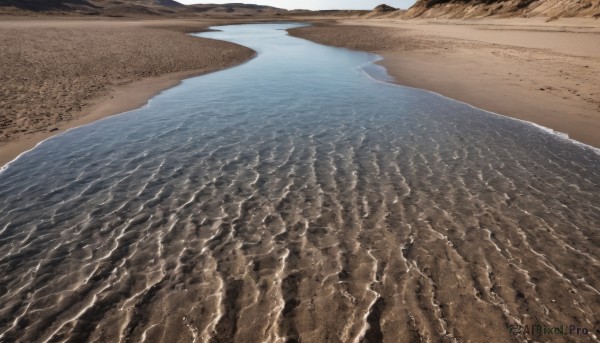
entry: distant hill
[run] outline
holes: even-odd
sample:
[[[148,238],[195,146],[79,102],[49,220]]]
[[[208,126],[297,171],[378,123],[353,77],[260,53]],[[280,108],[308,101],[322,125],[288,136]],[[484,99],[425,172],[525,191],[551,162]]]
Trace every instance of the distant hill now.
[[[0,0],[0,7],[15,7],[13,8],[29,11],[47,11],[60,10],[67,11],[79,9],[95,9],[96,6],[85,0]]]
[[[390,6],[386,4],[382,4],[375,7],[372,12],[374,14],[381,14],[398,10],[399,9]]]
[[[492,16],[501,17],[546,17],[550,18],[569,17],[600,17],[600,1],[596,0],[418,0],[404,15],[405,18],[447,18],[453,19],[468,18],[476,18]]]
[[[365,16],[365,17],[370,18],[375,18],[373,17],[382,18],[391,18],[398,17],[405,13],[405,10],[401,10],[397,8],[392,7],[386,4],[381,4],[376,7]]]
[[[182,8],[186,6],[174,0],[137,0],[136,2],[150,4],[150,5],[165,6],[165,7]]]
[[[88,0],[100,9],[98,14],[114,16],[152,16],[175,13],[185,8],[186,6],[173,0]]]
[[[185,5],[173,0],[0,0],[0,9],[11,9],[14,11],[41,12],[60,12],[90,14],[119,15],[158,15],[164,13],[171,13],[177,10],[185,8]]]
[[[270,15],[283,14],[288,12],[287,10],[269,6],[261,5],[237,3],[229,3],[227,4],[198,4],[185,6],[187,11],[190,12],[213,14],[222,14],[222,13],[238,15],[254,15],[258,14],[263,15]]]
[[[355,18],[360,18],[371,13],[371,11],[365,10],[316,10],[314,11],[302,9],[296,9],[288,11],[289,14],[303,16],[317,16],[315,17],[324,16],[332,17]]]
[[[289,11],[269,6],[237,3],[223,4],[207,4],[185,5],[173,0],[0,0],[0,12],[17,14],[26,12],[92,14],[114,16],[153,16],[167,14],[181,14],[181,15],[198,13],[210,15],[219,15],[223,14],[236,15],[273,15],[284,14]]]

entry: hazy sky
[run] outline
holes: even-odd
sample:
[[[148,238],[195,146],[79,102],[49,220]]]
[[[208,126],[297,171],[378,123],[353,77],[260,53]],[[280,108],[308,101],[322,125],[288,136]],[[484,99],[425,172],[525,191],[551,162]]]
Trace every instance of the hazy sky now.
[[[228,0],[224,1],[214,0],[177,0],[180,2],[185,4],[204,3],[230,3],[239,2],[268,5],[281,8],[292,9],[310,9],[314,10],[321,9],[371,9],[380,4],[385,3],[391,6],[405,9],[411,6],[416,0],[250,0],[246,1],[240,0]]]

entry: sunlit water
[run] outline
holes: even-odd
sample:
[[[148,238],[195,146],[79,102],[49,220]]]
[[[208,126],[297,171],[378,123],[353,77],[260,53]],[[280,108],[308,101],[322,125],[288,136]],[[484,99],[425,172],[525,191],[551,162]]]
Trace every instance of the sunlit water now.
[[[527,336],[510,334],[507,325],[572,325],[590,330],[585,340],[597,341],[600,306],[600,155],[595,151],[539,129],[535,126],[482,111],[427,92],[379,82],[367,76],[362,68],[377,56],[322,46],[285,35],[292,24],[226,26],[202,36],[232,41],[255,49],[259,56],[242,66],[192,79],[153,98],[149,107],[93,123],[48,140],[9,165],[0,175],[0,342],[141,342],[304,342],[523,341]],[[580,340],[581,336],[563,335],[552,341]]]

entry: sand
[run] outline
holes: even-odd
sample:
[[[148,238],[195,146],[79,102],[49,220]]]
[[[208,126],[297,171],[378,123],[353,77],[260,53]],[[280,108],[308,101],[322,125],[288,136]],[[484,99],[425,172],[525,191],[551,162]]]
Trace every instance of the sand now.
[[[260,113],[264,116],[239,116],[234,107],[224,106],[219,117],[202,102],[193,110],[160,122],[135,116],[142,123],[111,130],[82,129],[78,137],[46,145],[6,170],[0,184],[0,271],[0,340],[13,341],[256,342],[275,341],[298,342],[513,342],[527,339],[509,334],[509,324],[573,325],[590,329],[595,336],[533,337],[542,341],[598,340],[599,236],[597,154],[540,134],[532,127],[435,99],[418,103],[431,109],[397,121],[396,88],[365,82],[369,87],[336,88],[335,76],[310,111],[298,114],[298,107],[283,111],[260,107],[242,113]],[[397,63],[423,63],[421,74],[413,71],[416,82],[429,75],[432,86],[447,74],[447,82],[478,81],[481,89],[475,99],[489,93],[507,103],[493,77],[484,88],[477,74],[487,58],[498,73],[515,67],[505,55],[524,48],[524,55],[537,62],[551,54],[539,47],[506,47],[512,39],[502,30],[479,33],[488,41],[469,38],[470,26],[424,25],[424,31],[348,24],[304,30],[319,39],[405,58]],[[112,59],[110,64],[89,53],[89,58],[133,77],[105,83],[99,96],[81,103],[92,114],[64,122],[89,121],[142,104],[149,95],[200,69],[173,72],[163,62],[130,63],[133,72]],[[141,24],[105,21],[94,33],[134,35],[113,45],[129,49],[149,42],[136,34],[147,29],[164,32],[168,41],[188,36],[158,28],[164,21]],[[252,88],[254,79],[241,77],[239,84],[206,97],[252,99],[240,94]],[[70,35],[60,34],[59,50],[69,38],[86,32],[88,23],[61,23]],[[73,49],[50,64],[69,76]],[[361,112],[328,100],[335,91],[352,98]],[[79,88],[67,87],[49,105],[76,96]],[[47,36],[45,23],[19,24]],[[567,60],[566,49],[567,39],[552,52]],[[166,56],[159,47],[148,43],[150,53]],[[169,71],[146,78],[143,70]],[[578,80],[595,80],[592,72],[577,76]],[[109,57],[133,58],[114,49]],[[35,106],[46,99],[34,97],[28,106]],[[287,109],[290,97],[284,96],[280,104]],[[36,96],[30,87],[18,93]],[[42,122],[40,134],[52,134]],[[23,114],[25,124],[36,116]],[[593,54],[596,45],[582,46]],[[444,112],[457,115],[439,120]],[[207,58],[207,71],[216,66]],[[448,90],[471,86],[459,83]],[[44,50],[43,57],[52,56],[53,50]],[[456,65],[458,76],[447,72]],[[59,117],[45,116],[46,124]],[[110,31],[115,22],[119,32]]]
[[[345,20],[292,30],[292,35],[335,46],[375,52],[383,56],[382,63],[399,84],[430,90],[490,111],[533,122],[567,134],[573,139],[600,148],[600,51],[600,22],[590,19],[563,19],[547,22],[543,18],[527,19],[445,20],[363,20],[359,19]]]
[[[325,44],[376,52],[384,57],[382,63],[400,84],[430,90],[484,109],[537,123],[564,133],[581,142],[600,147],[600,48],[597,42],[600,32],[600,22],[589,19],[561,19],[547,23],[542,19],[449,20],[351,19],[341,20],[335,24],[319,22],[317,26],[293,30],[292,34]],[[181,79],[236,65],[252,57],[253,51],[236,45],[188,36],[183,33],[205,30],[209,26],[249,19],[213,19],[209,18],[156,20],[66,17],[44,17],[27,18],[5,17],[0,23],[0,75],[0,166],[6,163],[44,139],[68,129],[114,114],[140,107],[161,90],[177,84]],[[293,20],[319,20],[315,16]]]
[[[36,18],[9,19],[0,21],[0,76],[0,165],[3,165],[42,140],[72,127],[79,126],[110,115],[138,108],[160,91],[176,85],[181,79],[237,65],[251,58],[255,54],[252,50],[234,44],[189,36],[184,33],[204,30],[209,26],[226,22],[222,20],[139,20],[51,18]]]
[[[281,27],[252,28],[245,40],[254,50],[264,52],[250,63],[189,82],[152,102],[150,108],[75,131],[44,144],[6,169],[0,176],[0,342],[147,342],[268,343],[557,342],[598,342],[600,303],[600,155],[517,122],[422,92],[374,82],[351,70],[369,59],[366,55],[326,47],[286,36]],[[590,335],[537,336],[530,334],[512,335],[508,327],[521,324],[586,328]],[[224,33],[220,36],[240,41],[245,34]],[[309,58],[295,58],[298,51]]]

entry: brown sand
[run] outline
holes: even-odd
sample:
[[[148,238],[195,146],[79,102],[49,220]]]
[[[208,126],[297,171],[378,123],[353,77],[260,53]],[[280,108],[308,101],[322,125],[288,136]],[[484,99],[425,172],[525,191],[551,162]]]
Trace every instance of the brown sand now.
[[[323,44],[375,52],[385,57],[382,63],[399,84],[430,90],[490,111],[533,122],[567,134],[572,138],[596,147],[600,146],[600,23],[591,19],[562,19],[548,23],[541,19],[496,19],[465,21],[381,20],[359,20],[355,19],[291,30],[292,35],[312,40]]]
[[[234,44],[189,36],[183,33],[205,30],[208,26],[223,23],[217,20],[162,20],[158,21],[140,20],[87,20],[62,18],[42,19],[27,18],[0,21],[0,103],[0,165],[4,165],[20,153],[31,148],[40,141],[66,129],[93,121],[106,116],[140,107],[155,94],[178,83],[183,78],[214,71],[242,63],[255,55],[252,50]]]
[[[478,115],[457,123],[485,129],[460,131],[463,126],[433,121],[424,126],[412,117],[379,131],[358,114],[312,126],[293,114],[273,121],[273,126],[251,125],[242,128],[232,125],[207,129],[212,135],[203,148],[192,142],[174,149],[132,149],[117,163],[108,156],[85,155],[67,168],[57,159],[43,169],[51,175],[64,172],[85,177],[41,178],[24,167],[23,177],[3,181],[0,206],[0,269],[4,275],[0,288],[0,340],[13,341],[130,342],[525,342],[526,335],[512,336],[506,326],[515,323],[588,327],[596,336],[568,336],[532,337],[536,341],[598,341],[599,252],[598,175],[584,153],[567,160],[538,148],[527,154],[526,138],[516,147],[502,145],[509,139],[498,133],[486,145],[485,122]],[[389,37],[388,41],[411,51],[426,51],[425,40]],[[363,28],[360,43],[366,45],[390,29]],[[398,127],[410,128],[398,135]]]

